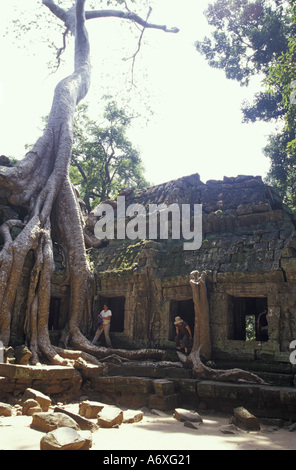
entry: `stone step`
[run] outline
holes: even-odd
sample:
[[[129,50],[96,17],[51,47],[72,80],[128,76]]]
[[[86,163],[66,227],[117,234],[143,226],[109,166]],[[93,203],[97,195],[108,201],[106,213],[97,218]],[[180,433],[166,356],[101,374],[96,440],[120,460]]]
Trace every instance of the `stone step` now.
[[[246,361],[240,360],[220,359],[214,358],[213,360],[215,363],[217,368],[227,369],[236,368],[240,368],[244,370],[250,370],[260,372],[266,372],[282,374],[291,374],[293,371],[293,367],[290,363],[286,363],[266,362],[260,360]]]
[[[174,365],[162,366],[156,363],[151,364],[143,362],[142,364],[125,363],[121,365],[115,364],[108,364],[108,376],[116,376],[120,375],[125,376],[137,376],[153,378],[192,378],[192,371],[179,366]]]
[[[181,363],[175,362],[153,361],[144,361],[140,363],[129,362],[122,364],[108,364],[108,375],[113,376],[121,375],[122,376],[138,376],[152,378],[188,379],[194,378],[191,369],[184,368]],[[221,369],[225,370],[229,369],[238,368],[248,371],[262,378],[267,384],[285,387],[294,387],[293,374],[290,367],[284,364],[282,368],[279,366],[277,371],[274,371],[268,367],[265,367],[264,363],[257,362],[245,363],[230,361],[216,362],[216,369]]]
[[[249,371],[255,374],[256,374],[261,378],[268,384],[277,386],[282,387],[293,387],[294,385],[294,378],[292,374],[268,373],[270,372],[257,371],[255,372],[251,370]]]
[[[50,366],[42,365],[38,366],[20,365],[0,363],[0,388],[1,394],[12,394],[17,395],[25,392],[26,388],[32,388],[41,391],[47,395],[68,393],[74,395],[80,390],[82,382],[82,375],[75,369],[70,367],[58,366]]]
[[[226,369],[239,368],[247,371],[257,375],[261,378],[268,384],[277,386],[288,387],[293,387],[294,385],[293,378],[294,380],[294,373],[291,368],[291,364],[272,364],[272,365],[259,361],[252,361],[247,363],[239,361],[215,361],[216,368],[226,370]]]
[[[175,390],[175,385],[173,381],[158,379],[154,380],[146,377],[124,376],[109,376],[107,377],[99,377],[95,379],[92,379],[92,385],[95,391],[103,396],[108,396],[115,403],[136,408],[144,407],[155,408],[164,411],[174,409],[178,404],[178,396]]]
[[[296,387],[282,387],[243,383],[231,383],[192,379],[174,379],[170,380],[142,377],[108,376],[108,377],[91,378],[93,389],[97,394],[100,401],[104,401],[106,395],[115,404],[136,408],[147,407],[164,411],[169,411],[179,406],[198,410],[202,403],[203,408],[230,413],[235,408],[242,406],[246,408],[255,415],[259,417],[278,418],[296,421]]]

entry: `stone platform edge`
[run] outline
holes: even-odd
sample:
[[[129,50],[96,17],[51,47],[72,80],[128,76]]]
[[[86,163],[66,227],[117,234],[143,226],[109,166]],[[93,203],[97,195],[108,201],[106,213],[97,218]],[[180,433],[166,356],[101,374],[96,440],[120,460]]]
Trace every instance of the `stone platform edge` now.
[[[170,412],[176,406],[186,406],[192,409],[198,409],[232,412],[234,407],[243,406],[259,417],[278,418],[287,420],[296,421],[296,389],[292,387],[284,387],[243,383],[216,382],[205,380],[163,377],[158,379],[146,377],[104,376],[101,366],[92,366],[88,371],[62,366],[25,366],[0,363],[0,399],[10,394],[16,396],[22,394],[28,388],[33,388],[49,395],[64,394],[73,399],[77,399],[86,392],[90,395],[105,397],[117,404],[136,408],[146,406]]]

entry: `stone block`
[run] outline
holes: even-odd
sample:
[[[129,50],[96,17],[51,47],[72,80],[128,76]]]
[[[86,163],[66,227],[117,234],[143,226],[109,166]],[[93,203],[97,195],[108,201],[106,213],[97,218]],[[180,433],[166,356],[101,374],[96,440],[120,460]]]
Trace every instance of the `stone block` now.
[[[88,431],[93,432],[97,430],[98,430],[98,426],[89,419],[83,417],[76,413],[72,412],[71,412],[60,407],[55,407],[54,412],[56,413],[60,413],[64,414],[69,417],[76,422],[80,429],[84,431]]]
[[[255,431],[260,430],[260,422],[257,417],[256,417],[243,407],[239,407],[234,409],[234,417],[238,426],[243,428],[249,431]]]
[[[92,438],[89,432],[86,436],[85,432],[79,432],[72,428],[66,427],[62,427],[50,432],[41,438],[40,445],[40,450],[89,450],[92,445]]]
[[[30,398],[23,402],[22,413],[23,415],[32,416],[33,414],[42,412],[42,411],[41,407],[37,401],[31,398]]]
[[[117,403],[120,405],[135,408],[149,407],[149,394],[137,393],[127,393],[123,392],[116,396]]]
[[[140,422],[143,418],[144,414],[142,411],[138,410],[125,410],[123,414],[123,423],[131,423]]]
[[[39,430],[43,432],[49,432],[60,427],[70,427],[74,429],[78,430],[79,428],[78,424],[71,418],[62,413],[38,413],[34,414],[32,420],[31,427]]]
[[[84,417],[90,419],[97,418],[98,413],[103,409],[105,405],[99,402],[91,401],[83,401],[83,402],[79,404],[79,414]]]
[[[165,396],[151,395],[150,394],[149,401],[149,408],[153,408],[158,409],[164,411],[168,411],[174,409],[178,404],[178,396],[175,394],[171,395]]]
[[[201,417],[197,411],[193,410],[189,410],[181,408],[176,408],[174,411],[174,418],[178,420],[178,421],[185,422],[187,421],[195,423],[202,423],[203,421]]]
[[[50,406],[52,402],[50,398],[41,392],[33,389],[31,388],[27,388],[22,398],[24,402],[25,401],[29,399],[33,399],[34,400],[39,404],[42,410],[40,410],[44,412],[48,411],[49,407]]]
[[[175,390],[174,383],[171,381],[160,379],[158,380],[154,380],[153,383],[154,390],[156,395],[160,397],[169,395],[173,395],[175,392]]]
[[[79,390],[81,386],[82,380],[81,374],[74,368],[70,367],[56,366],[33,366],[9,364],[0,363],[0,375],[14,381],[14,385],[13,394],[24,393],[27,388],[32,388],[36,390],[40,390],[49,395],[63,393],[76,394]]]
[[[4,403],[0,403],[0,416],[10,416],[12,415],[12,411],[13,409],[11,405]]]
[[[151,392],[152,385],[151,384],[151,380],[149,379],[138,377],[99,377],[93,381],[96,390],[100,392],[107,393],[113,392],[118,393],[118,392],[127,393],[138,393],[147,394]]]
[[[112,406],[107,406],[98,414],[98,418],[97,423],[100,427],[107,428],[112,428],[112,427],[121,425],[123,421],[123,411],[120,409],[116,407]]]

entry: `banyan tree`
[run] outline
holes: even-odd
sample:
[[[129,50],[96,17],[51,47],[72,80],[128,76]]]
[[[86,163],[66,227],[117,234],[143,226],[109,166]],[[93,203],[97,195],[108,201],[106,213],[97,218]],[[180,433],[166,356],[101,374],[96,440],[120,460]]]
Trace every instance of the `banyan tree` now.
[[[73,123],[76,105],[88,94],[91,73],[90,54],[90,47],[86,24],[89,19],[112,17],[134,22],[142,29],[151,28],[174,33],[178,32],[177,28],[170,29],[165,26],[152,24],[148,21],[150,10],[147,19],[143,19],[128,9],[120,10],[86,10],[86,0],[76,0],[70,9],[63,9],[63,1],[43,0],[40,8],[48,8],[58,21],[62,21],[66,31],[70,31],[75,38],[75,57],[73,73],[59,82],[55,89],[52,105],[45,131],[24,158],[14,166],[0,166],[0,188],[7,196],[7,205],[21,209],[19,218],[6,220],[0,228],[0,339],[6,348],[10,344],[11,328],[11,316],[16,294],[24,264],[29,251],[33,260],[33,264],[29,274],[29,284],[24,325],[24,334],[26,342],[32,353],[32,362],[37,363],[40,359],[40,352],[52,364],[68,365],[67,353],[51,344],[48,329],[48,321],[51,292],[51,281],[54,268],[53,245],[57,243],[64,256],[70,288],[70,312],[68,321],[63,334],[65,348],[69,345],[73,348],[95,355],[97,348],[83,335],[83,329],[91,314],[91,301],[93,286],[93,274],[87,259],[84,236],[84,222],[77,193],[69,178],[69,170],[73,137]]]

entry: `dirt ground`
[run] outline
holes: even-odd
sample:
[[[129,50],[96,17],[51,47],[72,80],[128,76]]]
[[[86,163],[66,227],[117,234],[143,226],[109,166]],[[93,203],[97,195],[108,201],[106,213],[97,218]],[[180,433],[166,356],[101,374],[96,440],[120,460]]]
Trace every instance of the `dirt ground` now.
[[[192,429],[184,426],[184,423],[177,421],[172,415],[163,413],[159,416],[152,414],[150,410],[145,410],[144,417],[141,422],[130,424],[122,424],[119,428],[107,429],[101,428],[92,434],[93,438],[93,445],[91,450],[100,450],[102,459],[105,453],[108,459],[111,455],[110,451],[128,451],[147,450],[145,451],[161,450],[174,451],[182,449],[182,451],[205,450],[296,450],[296,431],[292,432],[285,428],[262,425],[260,431],[248,432],[238,429],[232,434],[223,434],[220,428],[228,425],[230,416],[220,416],[208,414],[201,414],[204,423],[194,425],[198,428]],[[10,417],[0,417],[0,450],[39,450],[40,440],[44,433],[31,428],[32,417],[14,415]],[[78,403],[64,407],[73,412],[78,413]]]

